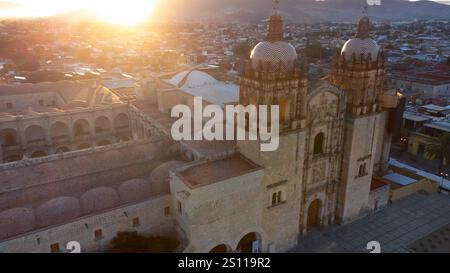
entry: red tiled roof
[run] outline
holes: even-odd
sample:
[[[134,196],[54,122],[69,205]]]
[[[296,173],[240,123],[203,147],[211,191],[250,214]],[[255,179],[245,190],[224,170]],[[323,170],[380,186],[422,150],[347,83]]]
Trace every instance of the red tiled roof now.
[[[187,182],[190,186],[194,187],[206,185],[236,177],[258,170],[263,169],[260,166],[250,161],[246,158],[239,154],[236,154],[228,158],[219,160],[206,162],[189,168],[181,172],[180,175],[186,183]]]
[[[375,177],[373,177],[372,180],[370,190],[372,191],[383,187],[387,185],[388,184],[379,179]]]

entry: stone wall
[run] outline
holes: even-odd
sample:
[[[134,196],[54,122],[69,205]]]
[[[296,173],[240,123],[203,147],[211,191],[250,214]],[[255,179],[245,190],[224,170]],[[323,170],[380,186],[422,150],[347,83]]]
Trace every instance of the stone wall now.
[[[373,212],[386,208],[388,206],[389,198],[389,193],[390,189],[389,185],[386,185],[386,186],[373,190],[370,192],[368,205],[369,209]]]
[[[368,206],[369,196],[375,161],[375,154],[380,147],[379,146],[384,144],[383,140],[377,138],[379,130],[385,130],[378,127],[378,120],[383,117],[380,113],[376,113],[365,116],[353,117],[349,117],[346,123],[346,131],[342,173],[341,178],[342,180],[339,192],[338,215],[340,222],[345,223],[354,220],[369,211]]]
[[[44,153],[48,155],[57,153],[64,148],[64,152],[83,149],[87,147],[101,146],[107,144],[116,143],[121,140],[130,140],[132,135],[129,120],[129,110],[127,105],[123,104],[118,104],[105,107],[48,113],[21,117],[12,117],[0,120],[0,142],[3,146],[3,155],[0,162],[8,162],[11,157],[34,157],[35,152]],[[85,127],[85,132],[79,133],[80,126]],[[6,143],[7,140],[14,143]]]
[[[174,235],[174,229],[173,219],[171,215],[166,215],[167,209],[170,205],[170,195],[156,197],[139,203],[121,207],[96,215],[84,217],[65,224],[46,228],[0,242],[0,253],[27,253],[31,252],[40,253],[47,253],[51,251],[50,245],[59,243],[59,247],[62,252],[66,251],[66,244],[71,241],[76,241],[80,243],[82,252],[89,252],[104,251],[109,247],[111,240],[115,237],[118,232],[127,231],[136,231],[140,234],[151,235]],[[95,231],[101,229],[102,238],[95,238]],[[134,226],[132,220],[139,217],[139,226]]]
[[[183,252],[208,252],[217,245],[224,244],[235,250],[242,237],[251,232],[256,232],[261,235],[263,244],[263,251],[267,251],[265,245],[267,241],[266,235],[262,229],[261,214],[263,205],[261,192],[263,188],[262,184],[263,170],[259,169],[237,177],[191,189],[181,180],[179,176],[173,173],[171,175],[172,209],[177,225],[181,230],[181,234],[185,236],[189,243]],[[181,206],[181,214],[178,207]]]

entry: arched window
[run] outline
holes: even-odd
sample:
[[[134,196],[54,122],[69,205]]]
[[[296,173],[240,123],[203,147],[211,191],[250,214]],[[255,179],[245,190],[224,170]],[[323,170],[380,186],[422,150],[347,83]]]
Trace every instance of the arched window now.
[[[45,151],[35,151],[37,152],[33,152],[31,155],[31,158],[35,158],[44,157],[48,155]]]
[[[74,124],[74,133],[76,137],[84,136],[89,135],[90,130],[88,121],[83,119],[81,120],[77,120]]]
[[[260,253],[261,250],[262,238],[260,234],[255,232],[251,232],[253,233],[249,233],[242,238],[239,242],[237,247],[236,250],[237,253]]]
[[[231,252],[231,247],[227,246],[229,245],[222,244],[220,245],[219,245],[210,250],[209,253],[227,253]]]
[[[272,195],[272,205],[276,205],[282,202],[282,191],[277,191],[279,192],[274,192]]]
[[[9,133],[5,135],[5,145],[8,146],[12,146],[16,144],[16,139],[14,135],[10,133]]]
[[[281,122],[285,124],[285,123],[289,122],[290,116],[290,109],[289,100],[287,99],[282,99],[280,102],[280,118]]]
[[[324,135],[321,131],[321,133],[317,134],[314,140],[314,155],[321,154],[323,153],[324,137]]]
[[[366,175],[367,174],[366,169],[367,164],[365,163],[364,163],[360,165],[359,170],[358,176],[361,177]]]
[[[307,227],[310,228],[319,227],[320,225],[320,213],[322,204],[320,200],[318,199],[317,199],[310,203],[308,210]]]
[[[111,124],[110,120],[106,117],[104,116],[100,116],[102,117],[98,117],[95,121],[95,127],[96,133],[100,133],[109,132],[111,129]]]
[[[13,146],[18,144],[19,138],[19,137],[16,130],[8,128],[0,131],[0,145],[7,146]]]
[[[69,139],[69,128],[65,123],[61,122],[56,122],[51,126],[50,131],[51,137],[53,141],[55,141]]]

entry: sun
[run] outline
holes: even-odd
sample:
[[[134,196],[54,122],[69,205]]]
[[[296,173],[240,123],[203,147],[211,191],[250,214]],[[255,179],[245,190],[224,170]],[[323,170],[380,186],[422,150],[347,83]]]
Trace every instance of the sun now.
[[[154,10],[156,4],[158,0],[98,0],[94,2],[93,11],[95,15],[101,19],[114,24],[126,26],[132,26],[143,22],[147,20],[151,15]]]

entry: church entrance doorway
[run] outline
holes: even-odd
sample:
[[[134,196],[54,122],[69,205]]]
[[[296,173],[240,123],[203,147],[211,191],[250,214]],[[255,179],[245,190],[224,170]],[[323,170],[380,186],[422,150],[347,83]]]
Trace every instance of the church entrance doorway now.
[[[218,245],[209,251],[209,253],[229,253],[231,252],[231,248],[227,245],[223,244],[219,245]]]
[[[310,205],[308,209],[307,228],[309,229],[314,228],[318,228],[320,223],[320,216],[321,202],[319,199],[315,199]]]
[[[242,238],[239,243],[236,250],[239,253],[260,253],[261,251],[261,237],[258,233],[254,232],[250,233],[249,233]]]

